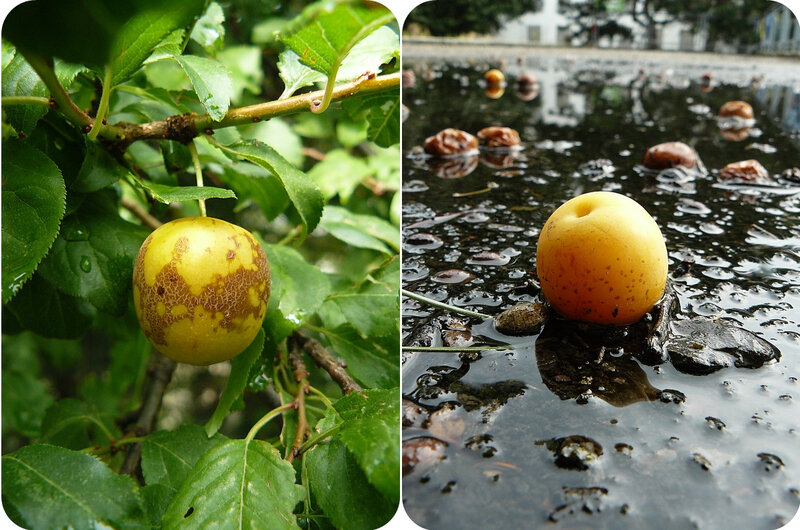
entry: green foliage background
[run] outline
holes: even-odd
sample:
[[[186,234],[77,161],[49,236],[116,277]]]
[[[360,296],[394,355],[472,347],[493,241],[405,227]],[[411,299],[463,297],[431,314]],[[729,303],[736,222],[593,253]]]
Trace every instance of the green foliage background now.
[[[388,9],[360,2],[288,2],[149,0],[126,2],[36,0],[16,7],[4,23],[2,49],[2,497],[5,511],[14,522],[26,528],[95,527],[376,528],[390,519],[399,503],[399,151],[399,31]],[[139,247],[155,223],[200,214],[198,199],[207,199],[208,215],[240,224],[260,238],[270,261],[273,285],[263,331],[235,360],[206,368],[179,366],[164,394],[156,432],[135,429],[160,361],[138,326],[131,298],[132,266]],[[310,375],[299,382],[287,357],[290,346],[311,339],[340,363],[362,390],[346,395],[326,371],[301,352]],[[299,101],[305,92],[329,88],[319,101],[282,110],[259,110],[258,103]],[[119,473],[137,445],[142,454],[131,474]],[[294,442],[301,418],[309,424],[308,436],[299,448]],[[334,88],[352,82],[354,94],[337,95]],[[152,124],[169,124],[148,137],[142,133]],[[195,162],[199,165],[204,186],[197,186]],[[302,393],[306,407],[296,408]]]

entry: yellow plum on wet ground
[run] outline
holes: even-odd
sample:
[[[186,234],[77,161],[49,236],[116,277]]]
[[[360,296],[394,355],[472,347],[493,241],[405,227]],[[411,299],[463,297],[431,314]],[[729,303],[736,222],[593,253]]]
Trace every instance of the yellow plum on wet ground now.
[[[141,326],[148,339],[163,354],[176,361],[196,365],[207,365],[230,359],[242,352],[254,339],[263,321],[270,292],[270,274],[265,252],[248,230],[222,220],[205,217],[188,217],[166,223],[150,234],[141,247],[134,266],[133,283],[135,309]]]
[[[627,325],[637,321],[650,311],[663,294],[667,276],[667,252],[663,236],[656,222],[641,205],[626,196],[611,192],[591,192],[576,197],[563,204],[549,217],[539,236],[537,251],[537,270],[542,290],[553,309],[568,319],[604,324]]]

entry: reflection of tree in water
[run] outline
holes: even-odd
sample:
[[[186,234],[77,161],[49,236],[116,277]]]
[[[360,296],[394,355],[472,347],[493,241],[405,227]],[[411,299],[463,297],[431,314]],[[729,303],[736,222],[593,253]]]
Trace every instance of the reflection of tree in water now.
[[[597,337],[557,323],[547,325],[535,344],[537,363],[542,378],[547,388],[562,399],[576,399],[583,401],[594,395],[614,406],[622,407],[641,401],[652,401],[660,399],[661,392],[650,384],[645,373],[638,364],[629,354],[623,353],[624,349],[618,341],[606,342],[608,336]],[[632,337],[633,345],[637,339]]]
[[[444,394],[456,394],[456,400],[467,412],[481,409],[484,415],[497,411],[512,398],[523,395],[527,386],[524,382],[517,380],[508,380],[482,384],[470,384],[460,380],[469,371],[470,363],[462,363],[460,367],[438,366],[431,367],[417,379],[417,388],[411,393],[414,401],[435,399]]]

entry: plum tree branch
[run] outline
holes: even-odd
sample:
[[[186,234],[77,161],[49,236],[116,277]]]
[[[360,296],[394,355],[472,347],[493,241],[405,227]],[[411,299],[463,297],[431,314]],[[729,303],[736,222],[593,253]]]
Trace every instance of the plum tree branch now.
[[[295,379],[298,383],[297,395],[294,402],[298,412],[298,420],[296,434],[291,447],[288,452],[287,461],[292,462],[299,454],[300,449],[305,439],[308,428],[305,406],[305,395],[309,386],[308,378],[309,374],[303,359],[303,352],[299,345],[294,341],[290,341],[290,345],[288,359]]]
[[[311,92],[286,98],[238,108],[230,109],[222,120],[216,122],[207,114],[190,113],[168,117],[164,120],[138,124],[123,122],[112,124],[103,123],[95,125],[95,120],[77,106],[58,80],[51,62],[39,55],[20,51],[49,89],[53,103],[60,112],[85,132],[100,136],[107,143],[116,144],[116,149],[122,152],[133,142],[141,140],[174,140],[187,144],[200,134],[212,134],[215,129],[241,125],[318,108],[320,101],[327,96],[324,90]],[[352,82],[339,84],[329,94],[329,101],[337,101],[360,95],[370,94],[394,89],[400,86],[400,72],[369,78],[361,78]],[[27,103],[45,104],[43,100],[32,100]],[[104,94],[109,93],[111,88],[104,88]],[[23,104],[19,100],[10,103]],[[3,98],[4,104],[8,98]]]
[[[171,379],[176,367],[176,363],[155,350],[147,371],[147,380],[143,389],[143,397],[137,421],[129,430],[128,434],[135,436],[145,436],[151,432],[155,425],[158,413],[162,404],[162,400],[165,390]],[[142,447],[139,442],[130,447],[120,470],[121,474],[134,475],[138,467],[141,455]]]
[[[291,338],[300,348],[308,353],[317,364],[329,374],[333,381],[337,383],[345,394],[348,394],[362,390],[361,386],[351,377],[344,367],[339,364],[328,352],[320,342],[310,337],[308,337],[298,332],[294,332]]]
[[[101,135],[121,142],[126,146],[135,141],[153,139],[168,139],[187,143],[200,134],[213,134],[213,130],[233,126],[243,125],[309,110],[324,96],[324,91],[315,91],[309,93],[238,108],[230,109],[223,119],[215,122],[208,114],[187,114],[168,117],[164,120],[140,124],[121,123],[105,125],[101,130]],[[368,79],[362,79],[336,86],[331,95],[331,101],[337,101],[356,96],[386,91],[399,87],[400,81],[400,72]]]

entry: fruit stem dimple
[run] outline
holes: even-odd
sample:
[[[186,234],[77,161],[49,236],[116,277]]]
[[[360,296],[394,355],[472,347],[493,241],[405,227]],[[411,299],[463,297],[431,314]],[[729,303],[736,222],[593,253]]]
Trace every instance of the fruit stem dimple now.
[[[202,188],[203,186],[203,176],[198,154],[194,140],[193,140],[188,143],[188,148],[190,152],[195,171],[197,187]],[[207,217],[205,201],[204,199],[198,199],[199,205],[202,217]]]

